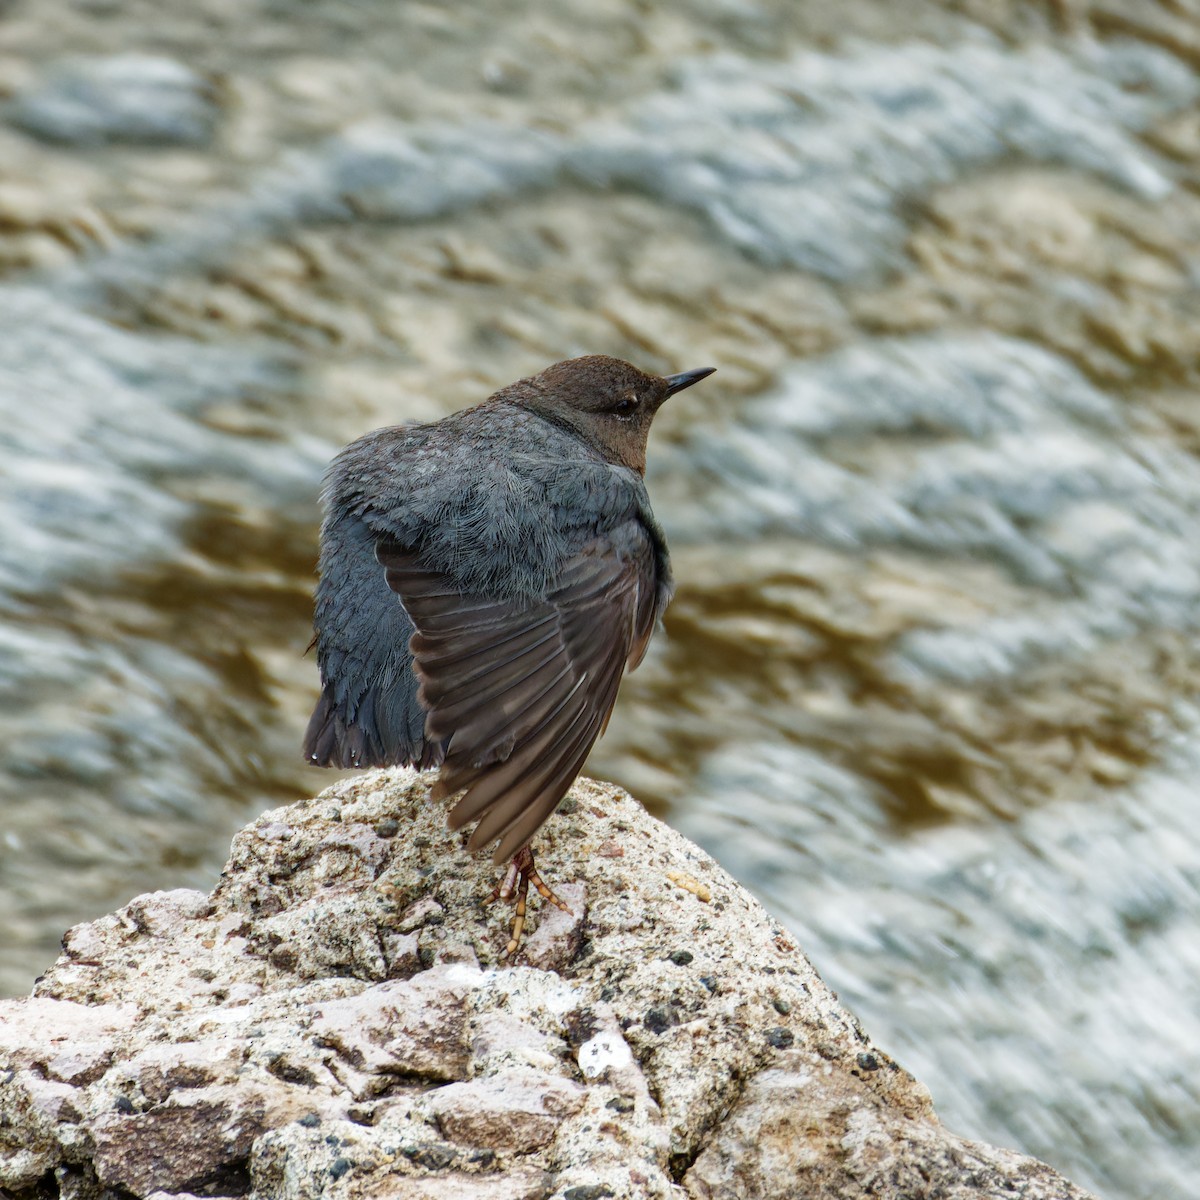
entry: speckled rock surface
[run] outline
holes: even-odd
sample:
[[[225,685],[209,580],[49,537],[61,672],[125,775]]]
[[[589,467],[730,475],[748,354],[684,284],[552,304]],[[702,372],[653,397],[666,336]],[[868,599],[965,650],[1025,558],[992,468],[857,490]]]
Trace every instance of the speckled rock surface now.
[[[509,912],[487,903],[494,880],[486,860],[467,853],[416,773],[398,770],[349,779],[311,800],[267,813],[236,836],[223,880],[211,896],[188,890],[152,893],[63,937],[64,952],[29,997],[0,1004],[0,1185],[20,1196],[210,1194],[286,1198],[406,1196],[471,1198],[738,1197],[994,1196],[1080,1200],[1086,1194],[1034,1160],[958,1139],[939,1124],[926,1089],[870,1042],[780,925],[708,857],[617,788],[581,779],[541,837],[539,864],[573,911],[542,910],[516,963],[502,962]]]

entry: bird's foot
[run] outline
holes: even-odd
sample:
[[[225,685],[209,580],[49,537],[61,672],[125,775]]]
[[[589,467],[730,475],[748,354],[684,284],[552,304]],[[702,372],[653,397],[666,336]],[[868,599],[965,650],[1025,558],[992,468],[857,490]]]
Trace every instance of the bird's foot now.
[[[552,903],[562,911],[570,913],[569,907],[554,893],[537,872],[531,845],[526,845],[515,854],[508,867],[504,880],[493,892],[491,899],[515,904],[515,908],[511,936],[502,957],[509,957],[515,954],[521,943],[526,920],[528,891],[531,883],[543,900]]]

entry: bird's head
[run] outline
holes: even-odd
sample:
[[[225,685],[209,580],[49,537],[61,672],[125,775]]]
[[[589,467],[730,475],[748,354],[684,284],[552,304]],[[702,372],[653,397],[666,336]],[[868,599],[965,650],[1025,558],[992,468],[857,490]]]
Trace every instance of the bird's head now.
[[[559,362],[514,387],[517,401],[524,406],[557,423],[569,426],[613,463],[645,473],[647,443],[652,419],[665,399],[712,374],[716,368],[699,368],[664,377],[646,373],[624,360],[604,355],[589,355]]]

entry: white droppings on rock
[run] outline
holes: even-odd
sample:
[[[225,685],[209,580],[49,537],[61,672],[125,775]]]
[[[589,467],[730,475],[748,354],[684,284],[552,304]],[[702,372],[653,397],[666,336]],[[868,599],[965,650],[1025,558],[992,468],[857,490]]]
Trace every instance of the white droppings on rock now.
[[[491,971],[485,971],[478,967],[463,963],[455,963],[448,966],[445,973],[445,977],[448,982],[473,987],[479,986],[495,974]]]
[[[593,1079],[601,1077],[611,1069],[620,1070],[633,1065],[633,1056],[628,1044],[619,1033],[610,1031],[601,1033],[590,1039],[580,1047],[577,1059],[580,1069],[586,1077]]]

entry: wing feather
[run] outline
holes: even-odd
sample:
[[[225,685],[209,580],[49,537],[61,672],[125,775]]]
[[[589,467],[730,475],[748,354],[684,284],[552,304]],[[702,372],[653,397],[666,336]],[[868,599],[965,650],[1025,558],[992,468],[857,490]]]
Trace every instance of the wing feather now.
[[[640,524],[632,520],[613,534],[595,539],[563,564],[555,579],[540,597],[498,598],[464,592],[421,561],[419,554],[385,538],[377,552],[389,586],[398,594],[416,630],[410,642],[421,702],[426,711],[425,737],[445,743],[446,753],[434,794],[464,793],[449,815],[452,829],[478,820],[468,844],[474,849],[498,839],[494,860],[501,864],[527,843],[565,794],[609,718],[624,669],[643,654],[657,615],[658,582],[653,543]]]

